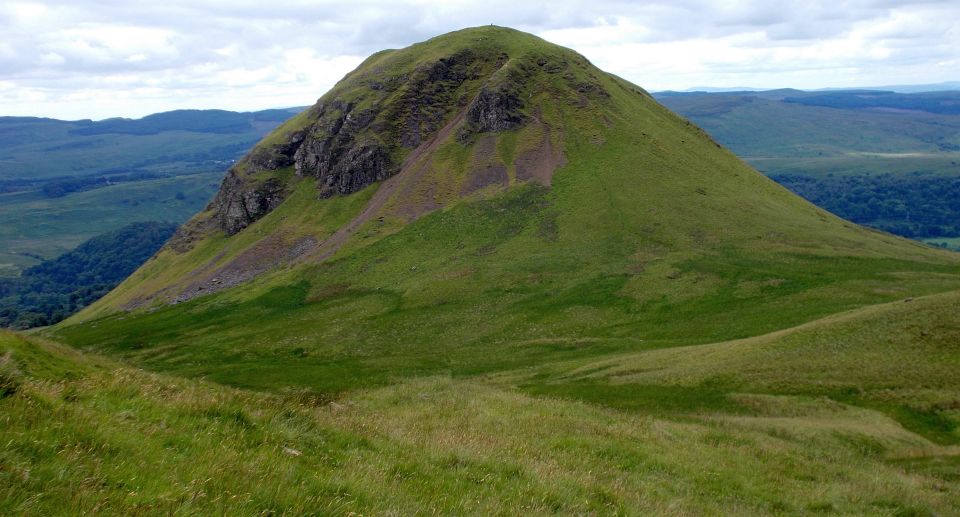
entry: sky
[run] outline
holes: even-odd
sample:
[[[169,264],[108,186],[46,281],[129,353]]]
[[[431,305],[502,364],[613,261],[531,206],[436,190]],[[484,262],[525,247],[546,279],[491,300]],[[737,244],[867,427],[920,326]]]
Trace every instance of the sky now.
[[[960,0],[905,1],[901,0],[657,0],[641,1],[611,0],[528,2],[520,0],[445,1],[405,0],[379,1],[127,0],[2,0],[0,12],[0,115],[45,116],[64,119],[136,117],[161,111],[191,108],[245,110],[310,105],[371,52],[387,48],[399,48],[460,28],[491,24],[513,27],[579,51],[601,68],[623,77],[651,91],[699,87],[815,88],[937,83],[960,80]]]

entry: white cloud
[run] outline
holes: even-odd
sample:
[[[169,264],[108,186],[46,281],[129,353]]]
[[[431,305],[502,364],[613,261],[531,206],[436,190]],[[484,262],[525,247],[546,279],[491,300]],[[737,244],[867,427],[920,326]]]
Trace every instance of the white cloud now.
[[[779,3],[760,0],[617,0],[525,2],[503,0],[430,2],[426,0],[354,1],[165,0],[161,2],[122,0],[48,0],[44,2],[9,2],[0,4],[0,114],[39,115],[73,118],[144,115],[156,111],[187,107],[247,109],[310,104],[369,53],[384,48],[398,48],[458,28],[494,23],[524,29],[581,52],[601,67],[651,89],[679,89],[696,86],[812,87],[934,82],[960,79],[956,72],[960,56],[960,7],[955,0],[785,0]]]

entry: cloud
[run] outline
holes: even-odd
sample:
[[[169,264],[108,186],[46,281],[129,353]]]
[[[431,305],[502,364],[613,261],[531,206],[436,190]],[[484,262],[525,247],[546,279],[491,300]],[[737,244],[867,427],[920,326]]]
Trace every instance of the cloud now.
[[[960,8],[955,1],[851,0],[787,0],[780,2],[752,0],[617,0],[525,2],[503,0],[430,2],[423,0],[353,1],[166,0],[162,2],[121,0],[15,0],[0,5],[0,114],[44,115],[70,118],[138,116],[161,110],[191,107],[245,109],[310,104],[371,52],[385,48],[397,48],[461,27],[491,24],[517,27],[579,51],[603,68],[651,89],[678,89],[694,86],[822,87],[955,80],[960,57]]]

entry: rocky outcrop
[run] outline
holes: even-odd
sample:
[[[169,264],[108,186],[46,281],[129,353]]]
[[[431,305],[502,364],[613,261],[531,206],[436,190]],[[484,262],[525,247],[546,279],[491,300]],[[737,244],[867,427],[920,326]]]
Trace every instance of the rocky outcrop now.
[[[287,140],[275,146],[269,148],[265,147],[260,147],[254,148],[251,152],[244,160],[244,164],[249,172],[258,172],[266,170],[277,170],[294,164],[294,157],[297,150],[303,142],[306,134],[305,131],[296,131],[287,136]]]
[[[520,110],[523,108],[523,103],[518,94],[505,88],[491,90],[484,87],[472,101],[467,110],[467,122],[475,132],[497,132],[504,131],[518,127],[523,123],[524,118]]]
[[[471,133],[494,132],[516,128],[525,121],[522,113],[523,103],[519,94],[522,82],[507,74],[494,85],[483,86],[476,95],[478,84],[470,82],[484,79],[505,66],[509,59],[504,53],[483,57],[470,49],[464,49],[443,58],[419,65],[408,72],[387,76],[377,67],[350,79],[363,88],[353,87],[349,95],[335,94],[321,100],[308,111],[306,124],[284,135],[281,141],[259,145],[228,173],[212,206],[218,226],[228,235],[238,232],[279,205],[286,193],[283,183],[276,179],[264,179],[264,172],[293,166],[298,176],[317,178],[318,196],[324,198],[353,193],[399,172],[401,159],[407,150],[417,148],[443,127],[454,112],[466,109],[464,128]]]
[[[376,110],[370,109],[356,113],[352,104],[335,101],[321,111],[320,117],[297,150],[293,158],[297,174],[317,178],[320,197],[349,194],[390,176],[395,170],[385,146],[376,139],[364,134],[376,117]]]
[[[212,203],[220,229],[229,235],[235,234],[278,206],[284,200],[284,184],[278,178],[270,178],[258,184],[251,184],[240,177],[235,168],[230,170],[222,183],[219,191]]]
[[[460,99],[456,97],[456,92],[466,81],[479,78],[475,68],[479,59],[476,53],[466,49],[427,65],[420,67],[412,77],[403,97],[387,114],[390,119],[403,121],[399,128],[400,143],[403,147],[411,149],[420,145],[442,126],[450,113],[455,110]]]
[[[511,61],[501,56],[498,69],[494,76],[483,85],[467,106],[466,111],[465,124],[458,135],[462,143],[470,140],[472,134],[507,131],[519,127],[525,123],[527,119],[523,112],[525,106],[521,94],[532,73],[531,67],[522,61]]]
[[[419,67],[411,74],[368,83],[372,90],[388,95],[400,90],[400,98],[386,106],[377,104],[359,112],[353,104],[335,100],[319,108],[317,121],[309,130],[294,156],[297,174],[317,178],[320,197],[343,195],[358,191],[375,182],[384,180],[397,172],[400,164],[393,159],[399,148],[414,149],[439,129],[457,105],[456,92],[467,80],[478,78],[473,66],[478,58],[472,50],[464,50]]]

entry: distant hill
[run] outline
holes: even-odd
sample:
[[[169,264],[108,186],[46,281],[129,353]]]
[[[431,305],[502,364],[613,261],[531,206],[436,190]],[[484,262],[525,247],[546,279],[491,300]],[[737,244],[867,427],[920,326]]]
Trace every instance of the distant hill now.
[[[266,133],[302,109],[290,108],[241,113],[218,110],[182,110],[155,114],[139,119],[122,119],[66,121],[44,118],[18,117],[0,117],[0,277],[14,277],[25,268],[68,251],[84,240],[134,221],[165,220],[181,223],[206,204],[214,194],[224,171]]]
[[[155,114],[139,119],[121,119],[65,121],[46,118],[16,117],[0,117],[0,190],[51,179],[92,175],[105,175],[147,171],[171,174],[225,167],[271,129],[298,112],[302,108],[290,108],[241,113],[219,110],[181,110]]]
[[[720,142],[772,178],[820,206],[856,222],[909,237],[941,242],[960,236],[960,190],[954,187],[960,176],[960,92],[934,92],[910,94],[868,90],[818,92],[786,89],[754,92],[664,92],[656,94],[659,101],[703,127]]]
[[[300,110],[300,107],[291,109],[275,109],[245,113],[220,110],[179,110],[149,115],[140,119],[110,119],[83,125],[71,132],[76,135],[117,134],[154,135],[167,131],[185,131],[201,133],[226,134],[243,133],[250,131],[258,124],[281,123]]]
[[[700,92],[665,92],[654,95],[665,105],[703,126],[711,135],[768,174],[791,172],[812,175],[847,173],[911,172],[916,169],[929,173],[960,174],[957,154],[960,150],[960,118],[956,111],[960,103],[960,92],[944,92],[915,94],[857,91],[823,93],[784,89],[759,92],[704,93]]]
[[[874,90],[891,91],[899,93],[917,93],[947,91],[960,91],[960,81],[947,81],[938,83],[903,85],[888,85],[872,86],[856,88],[823,88],[814,91],[852,90],[853,89],[864,90]]]
[[[960,92],[953,91],[941,92],[930,92],[906,94],[887,91],[863,90],[856,91],[839,91],[828,93],[807,94],[783,99],[784,101],[812,106],[820,106],[840,109],[857,110],[870,109],[880,111],[907,111],[954,115],[960,115]],[[953,144],[947,150],[960,151],[960,145]]]
[[[880,85],[852,87],[832,87],[812,89],[811,92],[841,91],[866,90],[883,91],[888,91],[900,93],[914,93],[948,91],[960,91],[960,81],[947,81],[947,82],[907,85]],[[712,93],[733,92],[757,92],[770,91],[770,88],[759,88],[743,86],[735,87],[722,87],[697,86],[681,90],[682,93],[690,92]],[[658,96],[666,91],[658,91],[653,94]]]

